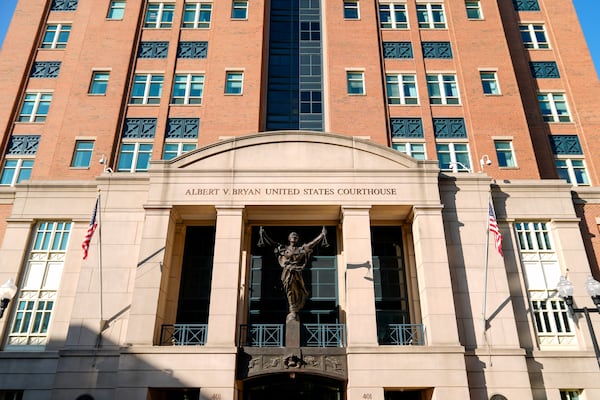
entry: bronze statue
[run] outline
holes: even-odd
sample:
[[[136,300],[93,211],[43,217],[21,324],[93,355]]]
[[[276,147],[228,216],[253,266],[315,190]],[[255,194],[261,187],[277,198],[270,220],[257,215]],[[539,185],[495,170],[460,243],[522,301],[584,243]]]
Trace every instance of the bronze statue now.
[[[308,243],[299,245],[299,235],[295,232],[291,232],[288,237],[289,245],[283,245],[272,240],[266,233],[263,227],[260,227],[260,238],[257,245],[260,247],[267,245],[273,247],[279,263],[282,269],[281,279],[287,298],[289,308],[288,321],[297,319],[297,312],[303,308],[309,293],[305,286],[302,273],[308,262],[314,247],[321,243],[324,248],[328,246],[326,238],[326,230],[323,226],[321,233],[314,239]]]

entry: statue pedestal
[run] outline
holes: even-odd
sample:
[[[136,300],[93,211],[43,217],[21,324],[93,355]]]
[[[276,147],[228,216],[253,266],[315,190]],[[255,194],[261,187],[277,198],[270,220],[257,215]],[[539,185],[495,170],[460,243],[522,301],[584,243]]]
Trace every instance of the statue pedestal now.
[[[285,339],[285,347],[290,348],[300,348],[300,323],[297,316],[294,318],[289,318],[286,320]]]

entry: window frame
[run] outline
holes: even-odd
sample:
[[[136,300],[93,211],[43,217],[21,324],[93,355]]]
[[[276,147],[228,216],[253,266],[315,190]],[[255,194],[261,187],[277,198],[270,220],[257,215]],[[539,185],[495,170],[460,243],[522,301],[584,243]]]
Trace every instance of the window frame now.
[[[496,157],[498,162],[498,167],[507,169],[516,168],[518,167],[516,159],[514,150],[513,141],[508,139],[494,139],[494,148],[496,153]],[[499,148],[498,144],[508,144],[508,148]],[[510,155],[507,157],[506,155]]]
[[[170,160],[178,157],[188,152],[195,150],[197,147],[197,140],[185,140],[177,139],[179,140],[171,139],[167,139],[163,146],[162,160]],[[174,146],[175,144],[178,148],[174,151],[166,149],[169,146]],[[175,153],[167,159],[166,154],[170,154]]]
[[[361,96],[366,95],[365,78],[364,71],[356,70],[346,70],[347,94],[351,96]]]
[[[2,166],[2,170],[0,174],[0,186],[8,186],[12,187],[21,182],[30,179],[35,160],[35,156],[26,156],[20,155],[18,156],[7,156]],[[9,172],[10,170],[10,183],[3,183],[8,176]],[[9,168],[9,163],[11,163],[17,162]]]
[[[571,115],[566,97],[566,93],[562,92],[552,92],[538,92],[537,96],[540,112],[544,121],[550,123],[572,123]],[[545,108],[541,104],[546,104],[549,106]],[[564,103],[564,107],[559,107],[557,106]],[[562,99],[558,99],[558,97],[562,97]]]
[[[406,30],[410,28],[409,20],[407,12],[407,7],[406,3],[400,2],[380,2],[378,9],[380,21],[380,29],[402,29]],[[385,22],[385,27],[382,16],[382,12],[386,12],[387,11],[381,8],[386,7],[390,17],[390,22]],[[398,14],[403,15],[405,21],[398,22],[397,18]]]
[[[591,185],[584,157],[575,157],[571,155],[567,156],[555,155],[555,165],[559,178],[574,186],[589,186]],[[574,165],[575,162],[580,163],[580,165]],[[559,163],[564,163],[564,165],[559,166]]]
[[[109,6],[106,18],[108,20],[122,20],[124,17],[126,5],[126,1],[122,0],[110,0]]]
[[[234,20],[247,20],[248,18],[248,11],[249,5],[247,0],[232,0],[231,19]],[[237,14],[240,13],[242,14]]]
[[[147,4],[145,13],[144,17],[143,28],[146,29],[168,29],[172,28],[173,24],[174,17],[175,11],[175,2],[162,2],[152,1]],[[149,20],[150,13],[154,11],[157,13],[156,20],[154,21]],[[150,8],[158,5],[157,11]],[[170,21],[168,17],[170,13]],[[168,8],[165,10],[166,6]]]
[[[426,143],[423,141],[416,142],[410,141],[392,141],[392,147],[393,149],[409,156],[418,160],[427,160],[426,147]],[[419,145],[420,149],[415,148]],[[404,145],[403,149],[399,148]]]
[[[484,16],[482,11],[481,4],[480,0],[469,0],[465,1],[465,6],[467,18],[469,20],[483,20]],[[471,12],[475,11],[476,15],[477,16],[473,16],[470,12],[471,10]]]
[[[548,37],[545,27],[545,23],[536,23],[532,22],[530,23],[523,23],[519,24],[519,28],[523,44],[526,49],[543,50],[551,49],[550,43]],[[538,35],[540,32],[543,37],[544,41],[540,41]],[[528,35],[529,40],[525,41],[524,34]]]
[[[153,150],[153,140],[139,140],[123,139],[119,147],[117,167],[117,172],[127,172],[131,173],[140,172],[147,172],[149,168],[149,163],[151,159]],[[122,164],[124,160],[123,156],[126,154],[131,154],[130,162],[128,166]],[[144,161],[143,157],[147,157],[146,164],[145,166],[140,166],[140,163]],[[133,145],[133,149],[125,151],[124,147]]]
[[[159,105],[161,100],[164,81],[164,74],[160,73],[136,73],[133,79],[129,101],[128,105]],[[143,92],[142,96],[135,94],[143,88]],[[154,93],[158,90],[157,94]],[[144,78],[142,82],[141,78]]]
[[[96,70],[92,71],[92,75],[88,92],[89,95],[106,95],[110,76],[110,71],[104,70]],[[102,79],[101,75],[105,75],[107,77],[104,79]],[[98,92],[98,87],[100,89]]]
[[[456,73],[430,73],[426,75],[427,86],[429,101],[431,105],[461,105],[460,91],[458,85],[457,77]],[[432,88],[436,88],[440,95],[432,96]],[[453,80],[446,80],[446,78],[450,78]],[[447,91],[448,87],[452,90]]]
[[[239,96],[243,95],[244,81],[244,71],[236,70],[226,71],[224,90],[224,94],[227,95]],[[239,83],[239,92],[235,85],[238,81]],[[239,76],[239,79],[236,77]]]
[[[212,2],[200,1],[199,2],[185,1],[184,6],[181,27],[183,29],[210,29],[212,20],[212,8],[213,4]],[[193,12],[193,20],[190,22],[185,19],[188,14]],[[203,21],[201,17],[207,13],[208,11],[208,20]],[[196,10],[188,10],[189,6],[194,6]],[[208,10],[202,8],[209,6]]]
[[[419,29],[448,29],[446,16],[445,15],[445,11],[443,3],[435,2],[417,2],[416,5],[416,9]],[[440,21],[436,22],[435,18],[433,18],[437,16],[441,16]],[[422,16],[426,16],[426,18],[422,20]],[[424,14],[422,7],[425,7]]]
[[[16,123],[44,123],[47,119],[54,92],[48,91],[41,91],[37,92],[27,91],[23,99]],[[25,109],[31,107],[31,110],[27,110]],[[30,96],[34,96],[33,100]],[[30,111],[29,114],[25,111]]]
[[[202,105],[204,87],[205,77],[204,73],[176,73],[173,79],[172,90],[170,101],[170,105]],[[184,84],[183,92],[183,96],[176,96],[175,91],[177,90],[181,90],[178,85],[181,85]],[[179,82],[178,78],[185,77],[185,82]],[[198,85],[201,89],[195,89],[193,85]],[[199,90],[199,96],[192,94]],[[181,102],[174,101],[177,99],[182,99]]]
[[[79,139],[75,141],[72,159],[70,166],[71,168],[80,169],[89,169],[92,159],[95,142],[95,140],[91,139]],[[91,148],[80,148],[81,145],[87,145],[91,143]]]
[[[493,70],[480,70],[479,73],[483,91],[483,94],[487,96],[497,96],[502,94],[500,89],[497,71]],[[484,77],[484,75],[488,75],[489,77]],[[491,74],[491,79],[489,76]]]
[[[472,165],[469,145],[468,141],[451,141],[441,140],[436,142],[436,154],[440,171],[459,173],[465,172],[469,173],[472,172]],[[440,158],[440,154],[449,154],[449,162],[442,164],[442,159]],[[448,146],[448,151],[440,151],[440,146]],[[456,149],[460,146],[464,146],[464,149]],[[447,167],[444,165],[447,164]],[[454,166],[450,165],[454,164]]]
[[[419,105],[419,94],[417,82],[416,73],[386,73],[386,89],[387,105]],[[390,93],[394,90],[389,90],[395,86],[398,96],[391,96]],[[407,96],[407,89],[409,93],[414,90],[414,96]],[[407,81],[406,78],[412,78],[412,81]],[[395,78],[395,82],[389,80]]]
[[[66,48],[70,35],[72,28],[72,23],[47,23],[45,29],[44,34],[41,40],[40,49],[62,49]],[[50,28],[55,26],[56,30],[52,31],[52,40],[49,42],[45,41],[46,37],[51,33]]]
[[[360,20],[360,4],[358,0],[343,0],[343,14],[344,20]]]

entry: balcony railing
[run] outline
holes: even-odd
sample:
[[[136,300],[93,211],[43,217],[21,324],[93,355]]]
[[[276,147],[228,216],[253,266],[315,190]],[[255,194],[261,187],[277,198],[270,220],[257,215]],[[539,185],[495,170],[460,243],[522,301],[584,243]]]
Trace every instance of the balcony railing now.
[[[407,346],[410,345],[425,345],[424,336],[424,326],[421,324],[388,324],[384,336],[380,340],[380,344],[385,345]]]
[[[181,346],[204,345],[206,341],[207,329],[207,324],[174,324],[172,325],[162,325],[160,341],[160,346]]]
[[[346,337],[346,330],[344,324],[304,324],[304,331],[305,335],[304,344],[308,347],[345,347]]]
[[[240,341],[239,339],[240,346],[257,347],[283,347],[284,339],[284,324],[250,324],[248,325],[241,325],[240,334]]]

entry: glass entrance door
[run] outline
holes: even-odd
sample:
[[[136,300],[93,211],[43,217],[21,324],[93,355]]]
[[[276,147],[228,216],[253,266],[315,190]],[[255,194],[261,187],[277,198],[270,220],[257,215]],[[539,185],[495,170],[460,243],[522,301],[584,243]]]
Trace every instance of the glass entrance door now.
[[[255,379],[244,384],[244,400],[340,400],[344,400],[344,383],[339,381],[301,374],[290,375],[290,374],[275,375],[277,376],[272,375],[258,379]]]

